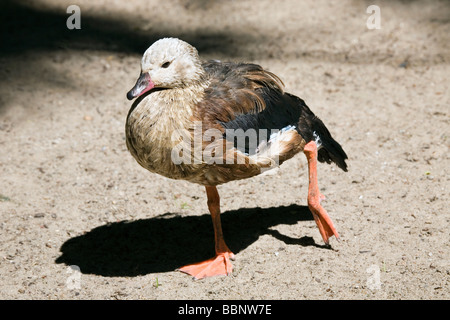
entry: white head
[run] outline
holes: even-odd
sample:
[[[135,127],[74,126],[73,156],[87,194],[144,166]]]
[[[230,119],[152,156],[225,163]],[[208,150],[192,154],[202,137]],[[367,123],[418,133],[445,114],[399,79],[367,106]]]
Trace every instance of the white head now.
[[[144,53],[141,63],[141,74],[137,81],[135,86],[128,92],[127,96],[129,100],[141,95],[153,88],[177,88],[189,86],[201,80],[203,72],[197,50],[189,44],[181,40],[174,38],[163,38],[152,44]]]

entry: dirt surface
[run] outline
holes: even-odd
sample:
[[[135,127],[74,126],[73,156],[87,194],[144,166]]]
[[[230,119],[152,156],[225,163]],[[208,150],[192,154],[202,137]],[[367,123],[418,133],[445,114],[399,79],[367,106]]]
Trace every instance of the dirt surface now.
[[[75,1],[81,9],[81,30],[66,29],[67,8],[73,1],[45,0],[1,2],[0,103],[0,299],[450,299],[449,200],[450,5],[449,1],[330,1],[322,0],[284,1]],[[305,156],[300,154],[269,174],[220,186],[225,240],[236,255],[233,275],[196,281],[174,270],[179,266],[211,257],[214,253],[212,228],[203,187],[151,174],[140,167],[125,148],[124,123],[130,104],[125,95],[138,77],[142,52],[154,41],[165,36],[176,36],[196,46],[203,58],[255,62],[282,77],[287,91],[302,97],[343,146],[349,156],[349,173],[344,173],[333,165],[319,164],[319,184],[327,199],[324,203],[340,234],[341,242],[331,239],[331,247],[325,247],[306,204],[307,177]],[[373,3],[381,7],[381,29],[368,30],[366,8]]]

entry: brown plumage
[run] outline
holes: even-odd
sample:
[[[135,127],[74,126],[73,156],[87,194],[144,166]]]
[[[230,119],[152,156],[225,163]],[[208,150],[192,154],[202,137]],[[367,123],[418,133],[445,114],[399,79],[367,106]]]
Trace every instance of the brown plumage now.
[[[202,62],[195,48],[180,39],[166,38],[154,43],[144,54],[141,66],[141,74],[135,86],[127,95],[130,100],[137,97],[128,114],[126,125],[126,140],[128,149],[141,166],[152,172],[174,179],[182,179],[205,186],[216,238],[216,257],[205,262],[179,269],[198,278],[231,272],[230,258],[234,256],[224,242],[220,222],[220,204],[216,186],[234,180],[250,178],[264,171],[278,166],[302,150],[308,158],[310,186],[308,196],[308,203],[325,243],[331,235],[338,235],[330,219],[320,204],[322,197],[317,187],[316,162],[334,162],[345,171],[347,156],[338,143],[334,140],[321,120],[317,118],[300,98],[284,92],[282,82],[279,77],[255,64],[212,61]]]

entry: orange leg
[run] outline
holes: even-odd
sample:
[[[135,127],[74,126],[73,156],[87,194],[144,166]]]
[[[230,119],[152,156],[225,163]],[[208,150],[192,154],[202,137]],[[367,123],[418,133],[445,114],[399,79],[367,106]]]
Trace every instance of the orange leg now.
[[[335,228],[331,219],[325,210],[320,204],[321,199],[322,200],[326,198],[320,193],[318,186],[317,169],[317,156],[318,152],[316,143],[313,140],[305,145],[304,150],[303,150],[307,158],[308,162],[309,179],[308,198],[308,207],[312,213],[321,235],[325,243],[328,244],[329,242],[329,238],[334,235],[338,239],[340,238]]]
[[[201,279],[207,277],[219,275],[229,275],[232,271],[232,265],[230,261],[234,259],[234,255],[230,250],[225,243],[223,236],[220,217],[220,198],[216,186],[206,186],[206,190],[208,202],[208,206],[212,219],[215,237],[215,246],[216,256],[205,261],[185,266],[177,270],[192,275],[196,279]]]

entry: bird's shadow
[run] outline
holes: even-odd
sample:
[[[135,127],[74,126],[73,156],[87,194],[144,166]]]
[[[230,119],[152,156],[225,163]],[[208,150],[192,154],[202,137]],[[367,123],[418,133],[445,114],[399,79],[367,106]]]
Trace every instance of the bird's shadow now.
[[[125,221],[103,225],[95,228],[82,235],[67,240],[60,249],[62,254],[56,259],[56,263],[63,263],[69,265],[77,265],[82,273],[106,276],[133,276],[172,271],[183,265],[204,260],[214,255],[214,239],[211,219],[209,214],[198,216],[180,216],[175,214],[167,213],[157,217],[133,221]],[[326,248],[328,246],[316,244],[312,238],[307,236],[297,239],[282,234],[269,228],[281,224],[295,224],[300,221],[313,220],[312,215],[306,206],[291,205],[283,207],[241,209],[222,213],[222,224],[226,241],[231,250],[236,254],[257,240],[261,235],[268,234],[288,244]]]

